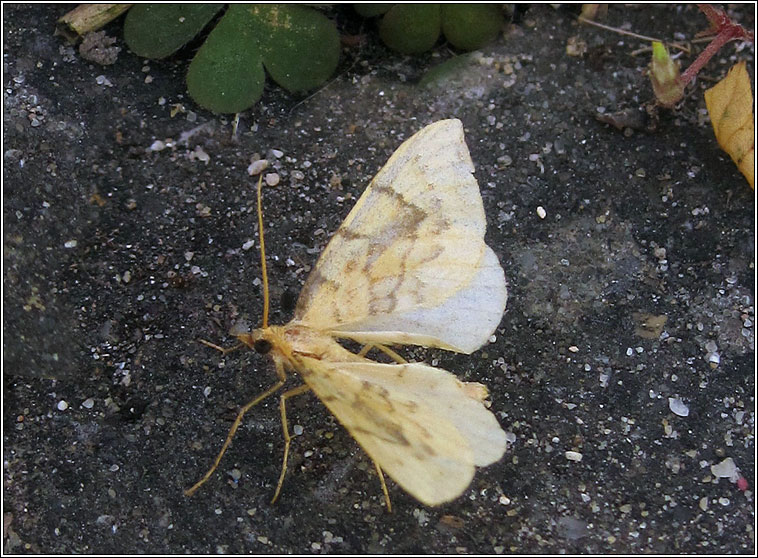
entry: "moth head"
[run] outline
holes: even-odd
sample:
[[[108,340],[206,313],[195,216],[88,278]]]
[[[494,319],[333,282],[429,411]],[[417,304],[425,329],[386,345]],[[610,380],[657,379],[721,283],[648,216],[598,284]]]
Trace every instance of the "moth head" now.
[[[278,332],[276,327],[269,327],[256,329],[251,332],[243,333],[236,333],[236,337],[245,345],[254,350],[260,354],[267,354],[271,352],[273,348],[280,345]]]
[[[270,352],[273,345],[270,341],[264,338],[256,340],[253,345],[254,350],[260,354],[266,354]]]

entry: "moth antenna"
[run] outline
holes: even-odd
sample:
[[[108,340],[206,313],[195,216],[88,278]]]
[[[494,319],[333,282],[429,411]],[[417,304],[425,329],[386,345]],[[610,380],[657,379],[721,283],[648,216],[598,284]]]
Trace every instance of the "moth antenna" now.
[[[269,299],[269,293],[266,262],[262,210],[262,182],[263,176],[261,172],[257,187],[257,199],[258,219],[260,244],[261,262],[263,282],[264,301],[262,327],[264,329],[268,327]]]

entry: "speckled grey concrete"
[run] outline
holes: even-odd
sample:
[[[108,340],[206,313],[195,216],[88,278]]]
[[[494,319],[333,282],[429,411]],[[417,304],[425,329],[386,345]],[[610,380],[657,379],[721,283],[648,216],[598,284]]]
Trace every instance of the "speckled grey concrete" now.
[[[520,23],[436,88],[414,86],[429,68],[451,57],[445,46],[415,59],[387,53],[368,32],[362,47],[346,50],[335,81],[309,98],[294,98],[271,85],[256,108],[243,115],[234,140],[229,118],[218,118],[195,107],[182,88],[188,53],[164,62],[145,62],[123,50],[112,67],[90,65],[51,33],[65,6],[4,6],[4,251],[3,300],[4,550],[13,553],[427,553],[752,553],[754,549],[754,194],[716,142],[703,108],[702,89],[744,57],[753,76],[752,52],[729,45],[707,67],[680,111],[663,113],[656,132],[624,134],[596,120],[595,113],[638,106],[652,96],[644,71],[648,57],[637,40],[576,24],[571,10],[531,6]],[[307,271],[376,170],[402,141],[427,123],[452,116],[462,119],[488,216],[487,239],[506,269],[511,299],[494,341],[470,356],[418,349],[402,350],[410,358],[431,362],[490,387],[493,412],[516,441],[499,463],[478,471],[466,495],[441,508],[426,508],[389,482],[395,513],[388,514],[370,461],[312,394],[294,399],[289,410],[290,422],[303,428],[292,444],[290,467],[279,503],[270,505],[283,449],[276,399],[250,413],[214,478],[190,499],[182,494],[210,466],[238,407],[274,381],[272,364],[250,351],[222,355],[197,343],[199,337],[229,345],[228,329],[240,318],[257,324],[262,307],[253,182],[246,171],[254,154],[270,158],[281,183],[264,194],[274,324],[286,321]],[[607,23],[663,38],[693,35],[707,24],[695,6],[611,7]],[[748,487],[715,476],[710,468],[732,458]],[[574,35],[588,43],[584,57],[567,56],[566,43]],[[186,142],[148,152],[153,143],[192,133]],[[753,28],[752,8],[744,5],[734,15]],[[358,29],[354,18],[337,15],[347,33]],[[122,46],[119,23],[106,29]]]

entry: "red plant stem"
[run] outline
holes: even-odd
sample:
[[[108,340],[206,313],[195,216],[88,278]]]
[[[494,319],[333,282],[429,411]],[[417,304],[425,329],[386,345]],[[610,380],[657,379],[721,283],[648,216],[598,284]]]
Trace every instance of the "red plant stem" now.
[[[702,68],[718,51],[725,44],[731,40],[736,38],[733,28],[724,28],[708,45],[692,64],[680,75],[679,81],[685,86],[690,83]]]
[[[747,40],[753,43],[754,37],[753,32],[748,32],[740,25],[732,21],[726,13],[726,12],[716,8],[709,4],[698,4],[699,8],[706,16],[711,24],[712,29],[716,31],[717,35],[691,65],[680,75],[679,80],[683,87],[689,84],[706,63],[716,54],[721,47],[731,40],[740,39]]]
[[[698,4],[699,8],[706,16],[714,29],[719,30],[731,22],[729,18],[724,11],[718,9],[709,4]]]

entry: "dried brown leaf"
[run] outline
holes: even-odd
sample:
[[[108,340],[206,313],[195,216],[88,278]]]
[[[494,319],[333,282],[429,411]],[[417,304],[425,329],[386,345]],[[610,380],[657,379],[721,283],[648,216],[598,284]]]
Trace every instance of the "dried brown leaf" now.
[[[705,91],[705,100],[717,140],[722,149],[729,155],[746,178],[753,189],[754,187],[754,151],[753,98],[745,62],[742,61],[731,68],[727,76],[713,87]]]

